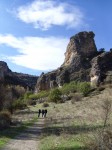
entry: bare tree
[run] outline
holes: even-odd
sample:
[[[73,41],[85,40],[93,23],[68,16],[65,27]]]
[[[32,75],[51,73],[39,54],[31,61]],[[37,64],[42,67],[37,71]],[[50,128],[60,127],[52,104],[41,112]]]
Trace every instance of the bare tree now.
[[[104,113],[104,120],[103,127],[105,128],[107,125],[111,111],[111,106],[112,104],[110,100],[108,99],[106,99],[103,104],[102,106]]]

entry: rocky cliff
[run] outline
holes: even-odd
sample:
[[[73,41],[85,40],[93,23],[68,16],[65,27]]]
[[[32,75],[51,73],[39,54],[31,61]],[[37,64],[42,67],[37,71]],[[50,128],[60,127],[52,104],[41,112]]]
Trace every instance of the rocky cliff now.
[[[43,90],[47,90],[54,87],[59,86],[57,87],[64,85],[62,84],[67,83],[74,80],[81,81],[91,81],[92,85],[93,83],[97,84],[101,82],[107,81],[110,82],[112,75],[112,52],[103,52],[105,51],[100,52],[97,50],[94,39],[95,35],[93,32],[89,32],[83,31],[85,32],[81,32],[70,38],[70,42],[68,44],[67,49],[65,53],[65,59],[63,64],[57,69],[53,71],[46,74],[42,73],[40,77],[38,78],[36,86],[36,92]]]
[[[104,52],[97,56],[92,59],[91,64],[91,72],[90,70],[91,83],[93,84],[95,84],[93,83],[98,84],[102,82],[105,82],[112,83],[112,51],[108,52]]]
[[[92,32],[81,32],[79,33],[74,36],[70,38],[70,41],[67,47],[67,49],[65,55],[65,60],[63,65],[65,66],[68,65],[75,63],[77,64],[77,59],[81,59],[78,57],[82,56],[86,58],[91,58],[95,56],[97,52],[97,50],[94,39],[95,34]]]
[[[34,76],[26,74],[19,73],[13,72],[8,68],[7,63],[6,63],[2,61],[0,61],[0,83],[4,83],[6,85],[18,85],[22,86],[26,88],[28,87],[28,88],[33,90],[35,87],[37,80],[38,77],[36,76]]]

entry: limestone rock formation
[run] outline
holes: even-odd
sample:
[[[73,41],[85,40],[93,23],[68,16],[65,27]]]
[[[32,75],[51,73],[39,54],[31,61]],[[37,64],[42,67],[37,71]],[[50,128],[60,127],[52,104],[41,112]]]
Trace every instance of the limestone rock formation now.
[[[81,32],[77,34],[76,35],[71,37],[70,40],[69,45],[68,43],[67,49],[65,55],[65,60],[63,65],[69,65],[73,63],[78,63],[76,62],[79,58],[80,60],[79,55],[87,58],[90,58],[96,55],[97,51],[96,44],[95,46],[94,38],[95,34],[92,32]]]
[[[94,84],[94,83],[97,84],[101,82],[111,82],[109,79],[109,77],[112,73],[111,74],[112,70],[112,53],[111,51],[109,52],[104,52],[97,56],[92,59],[91,63],[92,65],[90,74],[91,78],[91,83]]]
[[[89,81],[89,76],[91,64],[90,65],[90,61],[95,55],[96,57],[97,51],[96,46],[94,40],[94,36],[95,36],[93,32],[81,32],[70,38],[70,41],[67,47],[66,53],[65,54],[65,58],[64,62],[61,67],[60,67],[56,70],[46,74],[43,74],[38,78],[36,87],[36,91],[47,90],[56,86],[61,86],[65,83],[67,83],[73,80],[76,80]]]
[[[29,89],[34,89],[36,84],[37,78],[39,77],[35,76],[34,76],[26,74],[19,73],[13,72],[9,69],[6,62],[2,61],[0,61],[0,83],[4,83],[6,85],[18,85],[22,86],[26,88],[29,87]]]
[[[95,34],[93,32],[89,32],[83,31],[85,32],[81,32],[70,38],[70,42],[68,44],[67,49],[65,53],[65,58],[64,62],[58,69],[53,71],[46,74],[43,74],[38,78],[36,88],[36,92],[43,90],[49,90],[49,89],[57,86],[59,87],[63,85],[65,83],[67,83],[74,80],[79,81],[91,81],[91,83],[96,85],[101,82],[108,81],[109,83],[111,79],[112,82],[112,51],[108,52],[105,52],[103,48],[99,51],[97,51],[97,50],[94,39]]]

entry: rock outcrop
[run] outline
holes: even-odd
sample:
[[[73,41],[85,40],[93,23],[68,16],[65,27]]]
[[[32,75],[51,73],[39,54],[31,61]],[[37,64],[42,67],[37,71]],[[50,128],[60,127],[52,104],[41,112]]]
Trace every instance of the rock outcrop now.
[[[11,71],[8,67],[6,62],[0,61],[0,82],[4,82],[5,76],[6,74],[11,73]]]
[[[79,81],[91,81],[92,86],[93,84],[97,85],[101,82],[105,82],[106,81],[110,82],[110,79],[112,82],[112,51],[108,52],[105,52],[103,48],[99,51],[97,51],[97,50],[94,39],[95,34],[92,32],[81,32],[71,37],[65,53],[65,59],[63,64],[58,69],[53,71],[46,74],[43,74],[38,78],[36,88],[36,92],[43,90],[49,90],[49,89],[57,86],[59,87],[63,85],[65,83],[67,83],[74,80]]]
[[[94,39],[95,34],[92,32],[81,32],[77,34],[76,35],[71,37],[70,40],[69,45],[68,43],[67,49],[65,55],[65,60],[63,65],[65,66],[68,65],[75,63],[77,64],[78,63],[77,59],[78,60],[81,58],[78,56],[82,56],[87,58],[91,58],[96,55],[97,51],[97,50]]]
[[[91,79],[91,83],[94,84],[98,84],[102,82],[112,82],[112,79],[110,77],[112,74],[112,53],[111,51],[109,52],[104,52],[97,56],[92,59],[91,64],[92,65],[90,75]]]
[[[26,74],[19,73],[13,72],[9,69],[6,62],[0,61],[0,83],[2,83],[6,85],[18,85],[22,86],[26,88],[32,89],[32,91],[35,87],[38,77],[36,76],[34,76]]]

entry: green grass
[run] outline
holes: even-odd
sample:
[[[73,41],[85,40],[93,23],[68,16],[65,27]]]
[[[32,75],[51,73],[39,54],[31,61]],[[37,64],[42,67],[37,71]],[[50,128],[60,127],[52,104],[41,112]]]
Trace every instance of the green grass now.
[[[66,136],[68,135],[63,136],[65,135],[58,136],[54,135],[56,136],[50,136],[42,139],[40,147],[40,150],[80,150],[85,147],[82,146],[84,146],[79,140],[78,142],[75,136],[69,137]]]
[[[0,132],[0,147],[1,149],[4,145],[5,146],[6,143],[11,139],[12,139],[26,129],[30,126],[34,124],[34,122],[38,121],[37,120],[37,117],[34,117],[32,120],[28,121],[27,121],[23,123],[18,127],[10,127],[9,129],[5,129],[1,131]]]

